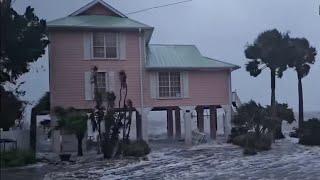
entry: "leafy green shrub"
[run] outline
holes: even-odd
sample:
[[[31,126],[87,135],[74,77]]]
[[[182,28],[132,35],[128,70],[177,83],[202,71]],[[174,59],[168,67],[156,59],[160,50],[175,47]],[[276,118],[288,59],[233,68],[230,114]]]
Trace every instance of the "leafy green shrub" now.
[[[301,134],[300,138],[299,143],[305,145],[320,145],[320,120],[315,118],[311,119],[309,119],[309,120],[303,123]]]
[[[273,139],[271,135],[268,134],[266,135],[261,136],[258,140],[255,141],[255,148],[260,151],[264,151],[272,149],[271,148],[271,144],[272,146]]]
[[[253,148],[245,148],[243,152],[244,155],[256,155],[257,153],[257,151]]]
[[[130,156],[139,157],[144,156],[150,153],[151,150],[149,146],[145,141],[141,140],[139,141],[130,142],[129,144],[122,144],[123,155],[126,156]]]
[[[254,149],[258,151],[262,151],[269,150],[271,149],[272,141],[272,136],[268,134],[265,134],[258,137],[253,133],[247,133],[247,134],[236,136],[238,137],[233,138],[232,143],[239,146],[250,149]]]
[[[9,167],[22,166],[24,165],[36,163],[36,160],[35,155],[32,151],[28,151],[14,150],[16,151],[1,152],[0,155],[0,160],[1,168],[5,167]]]
[[[230,134],[228,139],[228,143],[232,143],[232,141],[235,137],[246,134],[248,131],[249,130],[245,127],[241,126],[237,127],[233,127],[231,130],[231,134]]]
[[[234,144],[242,147],[249,146],[249,142],[253,142],[249,140],[250,139],[248,138],[252,136],[243,135],[239,135],[232,139],[232,144]]]
[[[241,128],[249,130],[253,130],[257,136],[273,132],[276,139],[279,139],[284,137],[281,131],[281,122],[284,120],[291,124],[295,120],[293,110],[289,108],[287,104],[282,104],[276,103],[276,117],[272,119],[272,109],[270,106],[264,107],[252,100],[242,105],[237,109],[237,113],[232,120],[234,125],[240,128],[238,131],[235,128],[236,133],[243,133],[239,131]]]

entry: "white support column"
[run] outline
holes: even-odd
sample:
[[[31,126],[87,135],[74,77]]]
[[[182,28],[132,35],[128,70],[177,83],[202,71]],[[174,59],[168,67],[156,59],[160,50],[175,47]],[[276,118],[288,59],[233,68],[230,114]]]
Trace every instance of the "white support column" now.
[[[52,137],[51,135],[52,141],[52,151],[55,153],[60,153],[60,147],[61,141],[60,137],[61,135],[60,130],[53,130],[52,133]]]
[[[58,124],[57,120],[58,122],[58,120],[56,115],[52,113],[50,115],[50,123],[51,127],[56,127]]]
[[[87,138],[85,139],[93,139],[94,133],[93,132],[92,123],[90,117],[91,113],[87,113]]]
[[[151,108],[146,108],[140,109],[142,108],[138,108],[136,109],[140,111],[139,112],[141,115],[141,123],[142,139],[147,142],[148,142],[148,115],[151,110]]]
[[[192,111],[196,108],[192,106],[188,106],[186,107],[180,107],[183,113],[184,129],[184,133],[185,143],[188,145],[192,145],[192,125],[191,121],[192,117]]]
[[[230,69],[230,72],[228,78],[228,103],[226,105],[222,105],[223,110],[224,108],[225,114],[224,129],[225,134],[226,138],[227,136],[228,138],[231,133],[232,125],[232,93],[232,82],[231,75],[232,69]]]
[[[184,117],[185,131],[185,143],[188,145],[192,145],[192,135],[191,120],[191,111],[189,110],[185,110],[184,112],[183,119]]]
[[[51,123],[51,127],[53,127],[53,128],[51,139],[51,147],[53,152],[58,153],[60,152],[60,130],[56,130],[54,127],[57,126],[57,118],[53,113],[50,115]]]
[[[106,132],[105,129],[105,121],[104,120],[100,122],[100,129],[101,133],[105,133]]]
[[[231,133],[232,123],[232,109],[231,105],[222,105],[222,109],[223,108],[225,112],[224,127],[224,134],[227,138]]]

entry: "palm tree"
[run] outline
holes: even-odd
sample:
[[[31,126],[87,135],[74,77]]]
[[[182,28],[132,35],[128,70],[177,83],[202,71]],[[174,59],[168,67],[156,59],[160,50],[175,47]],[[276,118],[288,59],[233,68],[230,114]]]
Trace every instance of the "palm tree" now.
[[[303,124],[304,119],[303,104],[303,97],[302,78],[303,78],[309,74],[310,69],[310,65],[315,63],[315,57],[317,54],[316,49],[310,45],[307,39],[303,38],[291,38],[289,42],[290,44],[291,50],[289,64],[288,62],[289,67],[294,68],[297,74],[298,81],[298,85],[299,107],[299,128],[301,128]]]
[[[288,41],[289,37],[288,34],[281,34],[278,30],[274,29],[270,30],[260,33],[254,43],[248,45],[245,51],[245,57],[250,60],[246,65],[246,69],[250,74],[252,76],[257,77],[264,69],[269,68],[271,75],[271,104],[272,118],[275,119],[276,115],[276,100],[275,93],[276,81],[276,77],[281,78],[284,72],[287,68],[287,63]],[[276,131],[275,137],[279,138],[283,137],[281,130],[281,124],[279,121],[279,126]]]

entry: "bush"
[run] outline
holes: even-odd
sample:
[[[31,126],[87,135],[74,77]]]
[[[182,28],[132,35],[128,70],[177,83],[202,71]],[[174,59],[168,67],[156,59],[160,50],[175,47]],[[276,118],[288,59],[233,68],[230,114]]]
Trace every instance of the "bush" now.
[[[320,145],[320,120],[315,118],[311,119],[307,120],[309,121],[304,122],[302,128],[300,137],[299,142],[300,144],[307,145]]]
[[[1,152],[0,155],[0,160],[1,168],[8,167],[13,167],[36,163],[36,161],[35,154],[31,151],[26,151],[14,150],[16,151]]]
[[[149,146],[145,141],[141,140],[142,141],[137,141],[131,142],[128,144],[123,144],[122,146],[123,154],[124,156],[128,156],[141,157],[146,155],[150,153],[151,150]]]
[[[246,133],[248,134],[240,135],[232,139],[232,143],[239,146],[243,147],[247,149],[261,151],[270,150],[271,148],[272,143],[272,139],[271,135],[267,134],[259,136],[261,137],[256,137],[254,133]]]
[[[249,142],[252,142],[252,140],[250,140],[250,137],[252,136],[248,135],[244,134],[246,135],[242,135],[236,136],[236,137],[232,139],[232,144],[239,145],[237,146],[245,147],[246,145],[249,146],[253,146],[249,144],[251,143]]]
[[[271,148],[271,144],[272,146],[273,139],[271,135],[264,135],[260,137],[255,143],[255,148],[260,151],[264,151],[272,149]]]
[[[115,144],[108,141],[102,141],[101,144],[101,148],[103,155],[104,153],[104,158],[108,158],[108,159],[112,157],[113,153],[115,150]]]
[[[230,134],[228,139],[228,143],[232,143],[232,141],[235,137],[246,134],[248,131],[249,130],[245,127],[239,126],[241,127],[233,127],[231,130],[231,134]]]
[[[287,104],[281,104],[277,103],[275,108],[276,112],[276,116],[273,118],[272,108],[270,106],[264,107],[254,101],[249,101],[251,102],[245,103],[238,108],[236,115],[232,118],[233,125],[237,126],[239,129],[234,129],[234,133],[244,133],[241,131],[245,131],[245,129],[255,131],[256,134],[266,134],[274,131],[274,138],[279,139],[284,137],[281,131],[281,125],[282,120],[284,120],[291,124],[295,120],[293,110],[289,108]],[[233,138],[232,136],[229,138]]]
[[[243,152],[244,155],[256,155],[257,153],[257,151],[253,148],[245,148]]]

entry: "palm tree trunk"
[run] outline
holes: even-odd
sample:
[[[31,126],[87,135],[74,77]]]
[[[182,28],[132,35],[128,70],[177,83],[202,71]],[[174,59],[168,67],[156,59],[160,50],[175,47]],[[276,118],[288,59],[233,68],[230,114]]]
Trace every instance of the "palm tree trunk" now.
[[[301,76],[297,73],[298,79],[298,88],[299,104],[299,129],[301,129],[303,125],[304,119],[304,115],[303,100],[303,95],[302,80]]]
[[[271,114],[272,122],[273,120],[276,124],[274,132],[274,135],[275,139],[280,139],[284,138],[284,136],[282,132],[282,121],[280,120],[281,121],[276,120],[277,113],[276,112],[276,99],[275,95],[276,79],[276,73],[275,69],[271,69]]]
[[[82,140],[84,136],[82,135],[77,135],[78,145],[78,154],[76,155],[81,156],[83,156],[82,144]]]
[[[275,90],[276,82],[276,74],[275,69],[271,69],[271,103],[272,117],[273,119],[276,115],[276,108],[275,110],[276,106],[275,106],[276,104]]]

